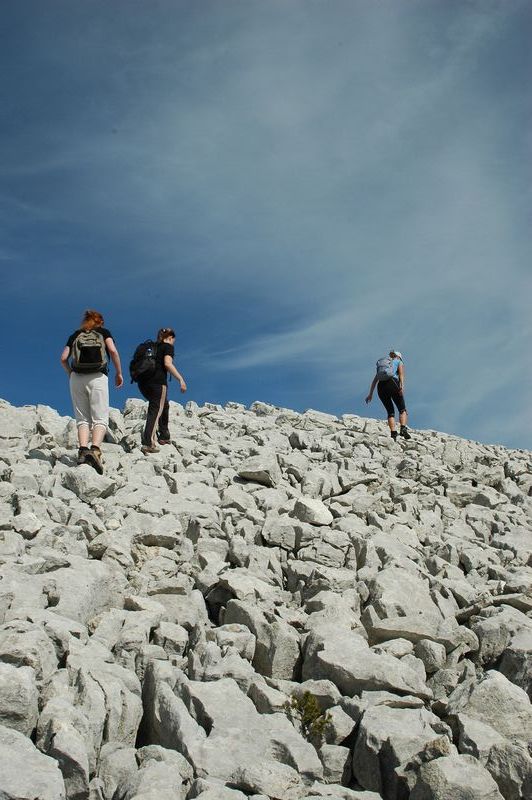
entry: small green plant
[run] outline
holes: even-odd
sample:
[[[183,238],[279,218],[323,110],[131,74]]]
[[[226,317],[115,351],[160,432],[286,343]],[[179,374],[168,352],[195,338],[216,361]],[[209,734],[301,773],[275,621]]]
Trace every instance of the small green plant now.
[[[288,715],[292,720],[296,718],[302,733],[308,741],[319,745],[323,738],[326,726],[331,720],[331,716],[326,712],[323,714],[316,697],[311,692],[307,691],[300,695],[293,695],[290,700],[285,703],[285,709]]]

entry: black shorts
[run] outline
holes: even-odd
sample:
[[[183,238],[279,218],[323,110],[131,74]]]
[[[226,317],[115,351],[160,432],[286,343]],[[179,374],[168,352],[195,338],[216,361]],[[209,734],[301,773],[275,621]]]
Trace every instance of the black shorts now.
[[[400,414],[406,410],[404,396],[400,389],[398,381],[394,378],[390,378],[389,380],[379,382],[377,387],[378,395],[386,410],[389,418],[395,415],[394,403]]]

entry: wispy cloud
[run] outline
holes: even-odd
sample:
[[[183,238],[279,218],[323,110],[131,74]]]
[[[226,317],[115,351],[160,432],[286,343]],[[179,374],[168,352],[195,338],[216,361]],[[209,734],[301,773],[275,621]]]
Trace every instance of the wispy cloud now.
[[[148,316],[176,311],[184,321],[184,345],[216,379],[254,385],[257,375],[305,371],[286,391],[324,407],[340,406],[364,383],[378,354],[395,344],[409,353],[410,396],[423,422],[465,432],[492,430],[501,393],[511,394],[511,416],[520,420],[523,403],[518,371],[529,350],[527,315],[531,237],[525,209],[531,206],[523,165],[531,153],[526,124],[531,115],[526,66],[519,37],[530,20],[526,2],[414,3],[398,0],[375,3],[341,0],[333,4],[305,2],[159,2],[155,10],[136,0],[127,3],[127,25],[109,4],[97,1],[89,8],[75,3],[58,17],[34,5],[31,25],[16,19],[17,57],[3,69],[0,84],[16,73],[20,85],[9,90],[15,120],[21,94],[28,110],[3,136],[0,174],[8,188],[0,209],[5,234],[0,246],[30,266],[32,291],[64,303],[86,289],[81,279],[88,263],[97,284],[115,294],[128,310],[137,306],[140,286]],[[26,69],[39,85],[23,92]],[[10,285],[21,288],[20,276],[12,275]]]

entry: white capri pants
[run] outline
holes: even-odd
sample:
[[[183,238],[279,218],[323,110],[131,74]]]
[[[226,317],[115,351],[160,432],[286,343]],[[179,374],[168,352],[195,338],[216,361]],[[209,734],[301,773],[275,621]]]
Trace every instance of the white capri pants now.
[[[86,425],[92,428],[96,425],[102,425],[108,428],[109,412],[109,398],[108,377],[101,372],[85,374],[72,372],[70,376],[70,390],[77,426]]]

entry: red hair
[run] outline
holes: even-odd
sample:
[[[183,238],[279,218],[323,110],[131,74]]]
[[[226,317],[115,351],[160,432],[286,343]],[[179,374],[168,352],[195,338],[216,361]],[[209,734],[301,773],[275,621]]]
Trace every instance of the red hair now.
[[[86,331],[92,330],[97,327],[102,327],[104,323],[104,318],[98,311],[89,309],[84,312],[84,316],[81,324],[81,328]]]

